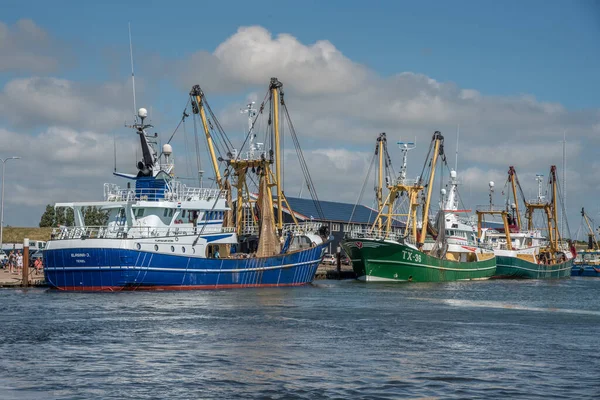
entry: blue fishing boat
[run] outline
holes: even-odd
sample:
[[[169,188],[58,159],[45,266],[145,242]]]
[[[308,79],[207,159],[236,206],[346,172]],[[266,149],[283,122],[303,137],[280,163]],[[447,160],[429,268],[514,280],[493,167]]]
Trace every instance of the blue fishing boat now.
[[[196,84],[190,93],[189,109],[184,110],[182,121],[191,115],[201,121],[215,175],[214,187],[189,187],[175,178],[172,146],[167,142],[158,154],[158,135],[148,135],[147,110],[140,108],[135,123],[131,126],[139,137],[142,155],[137,174],[114,173],[130,181],[125,189],[112,184],[104,184],[104,200],[95,202],[56,203],[56,207],[73,209],[75,226],[61,226],[54,230],[44,252],[46,282],[53,288],[70,291],[175,290],[292,286],[304,285],[312,281],[330,239],[327,228],[314,223],[298,224],[291,211],[291,221],[285,221],[282,211],[284,203],[290,209],[282,190],[280,111],[287,118],[294,143],[298,143],[283,97],[282,83],[272,77],[265,100],[258,111],[249,107],[249,129],[244,143],[250,145],[246,151],[234,149],[209,106],[202,90]],[[262,143],[254,143],[256,119],[262,116],[269,119],[268,130],[270,148],[262,148]],[[101,226],[85,226],[85,215],[93,206],[105,213],[108,222]],[[298,151],[305,178],[313,188],[306,163]],[[313,198],[318,205],[318,199],[313,191]]]
[[[589,217],[583,207],[581,211],[582,219],[581,226],[585,226],[588,231],[588,235],[587,248],[578,251],[571,270],[571,276],[600,277],[600,246],[596,238],[596,233],[592,226],[594,225],[592,220]]]
[[[600,251],[596,250],[583,250],[578,252],[577,257],[576,257],[571,270],[571,276],[598,277],[600,277]]]

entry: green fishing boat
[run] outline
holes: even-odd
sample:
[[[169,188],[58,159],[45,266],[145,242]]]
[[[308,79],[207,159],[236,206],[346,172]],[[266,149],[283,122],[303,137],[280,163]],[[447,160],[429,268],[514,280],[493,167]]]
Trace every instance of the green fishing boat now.
[[[443,136],[437,130],[433,136],[425,165],[431,167],[417,180],[406,180],[406,162],[408,150],[413,148],[410,143],[399,143],[404,154],[403,164],[399,178],[386,184],[387,196],[383,201],[383,176],[389,177],[383,171],[383,166],[389,165],[385,133],[379,136],[375,154],[379,156],[379,179],[376,195],[379,211],[375,222],[371,228],[363,231],[348,232],[342,242],[342,246],[351,259],[353,268],[359,280],[371,282],[379,281],[434,282],[489,279],[496,271],[496,260],[492,250],[478,245],[473,227],[459,220],[457,207],[456,180],[456,173],[451,171],[452,180],[447,201],[442,200],[435,224],[429,224],[428,218],[436,166],[439,159],[445,162],[443,150]],[[407,212],[401,213],[396,203],[402,198]],[[426,196],[419,196],[426,186]],[[421,210],[421,221],[418,221],[418,210]],[[401,224],[397,223],[400,218],[404,219]],[[429,175],[428,180],[424,179],[427,172]],[[432,238],[427,237],[428,232]]]
[[[496,260],[493,253],[465,253],[465,259],[456,261],[445,258],[437,258],[417,249],[413,246],[392,240],[354,239],[349,238],[344,241],[344,248],[351,258],[354,271],[359,280],[372,282],[377,281],[439,282],[465,280],[477,280],[488,279],[496,272]]]
[[[540,279],[545,279],[566,278],[571,276],[573,257],[565,261],[552,264],[544,264],[535,262],[521,258],[517,255],[516,257],[510,256],[496,256],[497,271],[493,278],[517,278]]]
[[[551,165],[549,183],[551,197],[548,202],[542,192],[542,175],[538,175],[538,199],[527,201],[524,196],[515,170],[512,165],[509,169],[507,184],[511,187],[514,201],[511,206],[512,210],[508,210],[508,200],[506,208],[493,206],[491,202],[492,196],[490,191],[490,204],[485,206],[478,206],[476,212],[478,216],[478,236],[481,242],[487,244],[493,249],[496,256],[497,268],[493,278],[516,278],[545,279],[566,278],[571,276],[572,265],[576,255],[575,246],[562,238],[558,222],[558,206],[559,200],[556,167]],[[533,225],[533,217],[536,210],[543,211],[546,217],[547,237],[543,236],[541,229],[536,229]],[[494,216],[500,216],[504,227],[496,229],[483,228],[485,215]],[[519,203],[517,193],[517,187],[522,195],[526,210],[527,229],[521,229],[522,224],[519,212]]]

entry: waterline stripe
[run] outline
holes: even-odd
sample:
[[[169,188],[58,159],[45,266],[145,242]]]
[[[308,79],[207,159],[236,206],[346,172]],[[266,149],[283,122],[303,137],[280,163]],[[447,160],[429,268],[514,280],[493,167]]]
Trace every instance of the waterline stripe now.
[[[464,272],[484,271],[487,270],[496,269],[496,265],[489,267],[463,269],[459,268],[452,268],[442,267],[424,264],[420,264],[403,261],[383,260],[379,260],[367,259],[366,262],[374,262],[386,264],[405,264],[413,266],[442,270]]]
[[[572,267],[568,267],[560,269],[551,270],[547,270],[533,269],[517,266],[511,265],[501,264],[497,264],[498,267],[512,268],[516,269],[529,271],[539,273],[550,273],[568,270],[572,269]]]
[[[83,267],[46,267],[45,271],[75,272],[84,271],[107,270],[117,271],[124,270],[154,271],[171,272],[203,273],[231,273],[257,271],[263,271],[288,268],[320,262],[320,258],[315,260],[292,264],[288,264],[266,267],[260,267],[244,269],[197,269],[175,268],[140,267],[136,266],[117,266],[113,267],[109,266]]]

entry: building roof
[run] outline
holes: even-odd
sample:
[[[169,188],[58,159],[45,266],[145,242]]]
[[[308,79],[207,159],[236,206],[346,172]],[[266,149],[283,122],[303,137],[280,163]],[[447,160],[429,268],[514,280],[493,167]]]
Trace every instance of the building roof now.
[[[357,205],[346,203],[320,200],[319,202],[324,215],[324,220],[342,223],[347,223],[370,224],[374,223],[378,213],[375,209],[361,205]],[[315,220],[322,220],[312,199],[305,199],[301,198],[287,197],[290,206],[298,218],[310,221],[311,217]],[[349,220],[352,215],[352,221]]]

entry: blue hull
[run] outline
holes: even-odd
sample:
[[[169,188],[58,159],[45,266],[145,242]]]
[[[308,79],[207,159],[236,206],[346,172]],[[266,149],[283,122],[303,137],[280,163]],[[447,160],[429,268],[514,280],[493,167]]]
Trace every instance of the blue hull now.
[[[575,276],[596,277],[600,277],[600,267],[598,266],[586,265],[574,265],[571,271],[571,276]]]
[[[210,259],[109,248],[75,248],[48,250],[44,251],[45,266],[44,271],[46,281],[50,286],[61,290],[78,291],[154,290],[158,289],[173,290],[291,286],[303,285],[313,281],[318,266],[325,252],[326,243],[309,249],[278,256],[258,258],[236,259]]]

